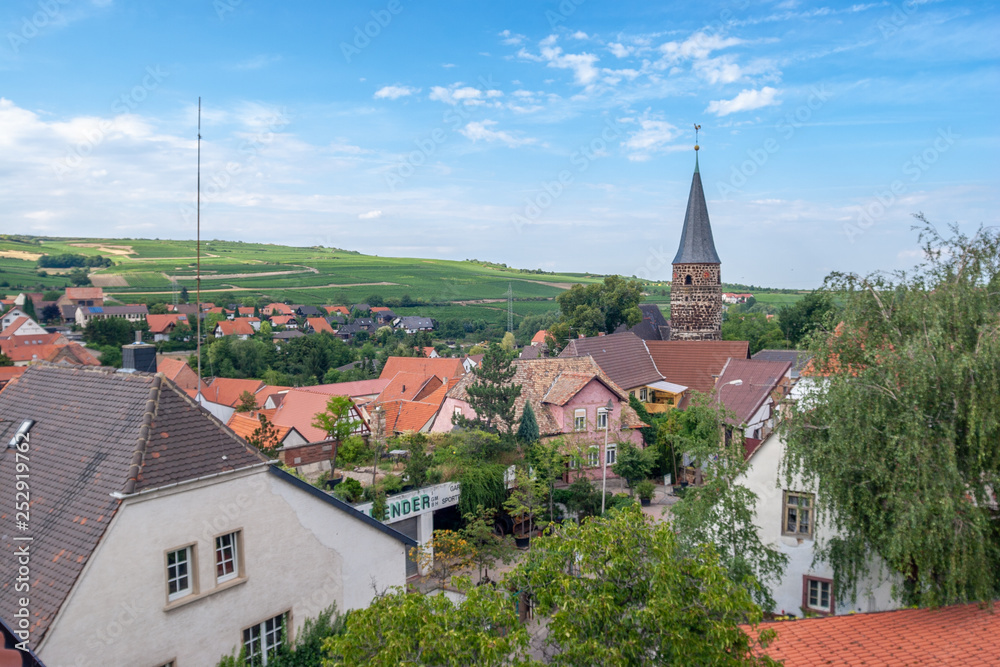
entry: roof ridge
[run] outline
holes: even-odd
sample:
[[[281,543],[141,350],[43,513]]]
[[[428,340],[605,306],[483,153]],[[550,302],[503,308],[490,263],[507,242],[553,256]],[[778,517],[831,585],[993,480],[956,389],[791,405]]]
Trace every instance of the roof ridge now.
[[[133,493],[145,459],[146,447],[148,443],[150,428],[157,412],[163,375],[157,373],[148,392],[142,424],[140,427],[128,474],[123,492],[129,494]]]

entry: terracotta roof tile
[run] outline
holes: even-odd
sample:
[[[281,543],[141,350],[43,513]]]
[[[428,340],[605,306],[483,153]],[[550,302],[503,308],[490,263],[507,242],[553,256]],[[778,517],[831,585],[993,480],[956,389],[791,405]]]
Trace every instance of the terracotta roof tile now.
[[[749,343],[745,341],[662,341],[646,340],[646,345],[657,368],[668,382],[682,385],[694,390],[705,393],[711,392],[719,375],[729,358],[742,359],[749,359]]]
[[[159,334],[167,333],[171,327],[175,326],[179,323],[187,324],[187,315],[179,313],[170,313],[166,314],[147,314],[146,319],[150,333]]]
[[[315,332],[326,332],[331,334],[335,333],[333,329],[325,319],[321,317],[309,317],[307,320],[308,324]]]
[[[465,372],[461,359],[455,358],[438,358],[432,359],[421,357],[389,357],[379,377],[390,379],[400,372],[414,373],[425,376],[436,375],[443,380],[463,376]]]
[[[417,400],[420,394],[428,394],[444,384],[442,380],[433,374],[428,375],[406,372],[398,372],[390,381],[374,401],[380,403],[396,400],[402,400],[406,401]],[[424,392],[425,387],[429,390]]]
[[[251,336],[257,333],[247,320],[247,318],[236,318],[238,319],[219,321],[218,326],[223,336],[234,335],[242,335]]]
[[[265,385],[261,380],[225,378],[216,378],[206,387],[202,386],[202,394],[205,399],[212,402],[232,407],[237,405],[241,394],[246,391],[255,396]]]
[[[436,415],[441,405],[412,401],[394,400],[379,404],[385,412],[385,428],[387,433],[405,433],[421,431]]]
[[[885,665],[1000,665],[1000,613],[995,609],[982,609],[974,604],[929,609],[913,609],[796,620],[763,624],[756,629],[771,628],[777,632],[777,639],[763,652],[774,659],[784,661],[785,667]]]
[[[344,395],[353,397],[368,396],[375,396],[382,392],[392,379],[390,377],[385,379],[376,379],[318,385],[297,388],[297,390],[302,391],[326,394],[327,395]]]

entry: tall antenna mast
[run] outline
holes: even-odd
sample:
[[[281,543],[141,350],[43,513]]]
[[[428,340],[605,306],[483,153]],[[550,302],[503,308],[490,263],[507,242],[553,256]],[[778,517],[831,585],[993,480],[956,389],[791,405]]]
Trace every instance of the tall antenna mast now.
[[[512,332],[513,328],[513,313],[512,300],[513,294],[512,289],[512,285],[510,282],[508,285],[508,289],[506,293],[507,301],[507,317],[508,315],[507,330],[508,332]]]
[[[201,99],[199,95],[198,102],[198,126],[197,149],[197,197],[196,220],[196,311],[197,332],[196,336],[197,358],[197,371],[198,379],[196,399],[200,405],[202,398],[201,388],[202,378],[201,335],[201,306],[200,289],[201,285],[200,264],[200,168],[201,118]]]

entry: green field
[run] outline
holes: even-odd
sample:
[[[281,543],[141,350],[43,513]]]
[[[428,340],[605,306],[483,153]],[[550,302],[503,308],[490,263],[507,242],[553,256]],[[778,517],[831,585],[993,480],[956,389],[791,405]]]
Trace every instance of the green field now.
[[[238,302],[248,297],[317,305],[350,305],[375,297],[418,300],[432,305],[398,309],[399,314],[418,314],[439,319],[485,320],[491,323],[507,322],[505,295],[509,286],[513,289],[515,319],[558,309],[554,298],[571,284],[599,282],[604,276],[569,273],[538,273],[478,262],[369,256],[343,250],[320,247],[297,247],[212,240],[201,242],[202,300],[225,304]],[[68,278],[58,275],[39,277],[35,263],[37,255],[70,253],[111,258],[115,264],[92,275],[110,297],[124,303],[168,301],[184,286],[195,296],[196,246],[194,241],[132,239],[45,238],[0,236],[0,285],[9,293],[67,286]],[[777,307],[795,302],[802,294],[757,291],[757,301]],[[670,295],[660,294],[663,284],[651,285],[647,302],[659,303],[667,314]]]

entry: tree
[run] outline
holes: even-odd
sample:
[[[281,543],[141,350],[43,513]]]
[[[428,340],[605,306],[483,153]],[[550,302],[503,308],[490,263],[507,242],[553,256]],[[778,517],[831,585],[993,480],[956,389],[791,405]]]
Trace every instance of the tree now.
[[[617,443],[616,461],[612,466],[613,472],[627,481],[631,495],[634,491],[634,486],[636,482],[646,479],[650,476],[655,462],[655,451],[651,449],[640,449],[630,442]]]
[[[488,667],[526,663],[529,637],[527,629],[520,623],[506,591],[490,586],[472,586],[466,578],[460,585],[465,598],[456,603],[444,595],[428,595],[396,589],[376,597],[368,608],[355,610],[347,617],[344,635],[329,638],[324,645],[333,664],[349,667],[375,667],[459,665],[472,665]]]
[[[797,473],[818,488],[817,506],[837,535],[824,543],[818,555],[833,565],[837,590],[854,592],[876,557],[903,582],[897,593],[904,604],[939,605],[975,600],[992,601],[1000,595],[1000,513],[995,506],[1000,470],[1000,343],[997,314],[1000,309],[1000,231],[984,228],[970,238],[954,226],[946,238],[919,215],[925,262],[910,273],[857,275],[833,273],[824,286],[845,303],[835,332],[813,337],[814,368],[824,379],[813,384],[813,393],[796,405],[783,425],[786,442],[786,478]]]
[[[88,270],[80,268],[73,268],[68,275],[68,276],[73,285],[78,286],[85,286],[91,283]]]
[[[478,575],[477,583],[482,584],[490,581],[488,570],[499,562],[507,564],[513,560],[515,553],[515,548],[509,536],[498,535],[494,528],[495,510],[491,509],[486,509],[480,506],[475,512],[465,515],[466,526],[460,531],[468,550],[468,564],[477,568]]]
[[[255,396],[250,392],[245,390],[239,395],[236,407],[236,412],[242,413],[254,411],[258,408]]]
[[[186,286],[182,286],[179,296],[179,300],[183,303],[188,303],[189,299],[189,294]]]
[[[14,365],[14,362],[7,355],[0,351],[0,367],[9,367]]]
[[[62,316],[61,313],[61,309],[53,303],[50,303],[43,308],[41,314],[41,320],[44,322],[50,322],[60,320]]]
[[[721,331],[723,340],[748,341],[751,355],[763,349],[784,349],[787,345],[781,327],[774,319],[768,319],[766,314],[759,312],[735,314],[727,313],[726,317],[723,322]]]
[[[555,520],[554,499],[555,482],[561,478],[565,467],[564,458],[560,451],[562,441],[557,439],[547,442],[535,441],[528,450],[526,458],[536,476],[537,481],[548,494],[549,520]]]
[[[536,538],[527,558],[513,570],[506,581],[516,590],[528,591],[539,615],[545,617],[547,631],[540,647],[545,663],[560,665],[766,665],[777,664],[757,653],[774,635],[774,630],[741,629],[744,623],[754,628],[763,617],[746,590],[728,580],[711,545],[689,554],[681,548],[670,523],[654,523],[636,507],[626,508],[579,524],[565,523],[552,533]]]
[[[525,401],[517,433],[517,438],[519,442],[526,446],[530,445],[538,441],[540,434],[538,425],[535,414],[530,402]]]
[[[277,456],[276,448],[280,444],[278,440],[278,430],[268,418],[265,414],[261,413],[258,416],[259,425],[246,440],[250,444],[254,446],[268,457],[273,458]]]
[[[826,324],[836,310],[831,294],[823,291],[814,291],[802,298],[793,305],[782,307],[779,312],[779,325],[785,338],[789,343],[791,347],[796,347],[806,337]]]
[[[514,350],[516,345],[515,337],[513,333],[508,331],[504,335],[502,339],[500,344],[503,348],[509,352]]]
[[[578,284],[556,297],[562,314],[560,322],[568,326],[576,333],[593,336],[601,332],[612,333],[621,323],[630,327],[642,321],[642,313],[638,306],[642,298],[642,284],[636,280],[626,280],[618,276],[607,276],[602,283],[596,283],[585,286]]]
[[[413,433],[408,436],[409,454],[406,462],[405,471],[410,484],[416,487],[422,487],[426,482],[427,472],[433,461],[433,455],[425,453],[425,446],[428,438],[422,433]]]
[[[521,395],[521,385],[512,384],[516,371],[513,354],[499,345],[490,344],[487,348],[481,363],[472,372],[476,379],[465,388],[469,404],[476,413],[476,419],[470,419],[461,415],[454,415],[453,422],[465,428],[480,428],[486,431],[499,433],[507,439],[512,438],[516,399]]]
[[[759,605],[769,612],[775,606],[767,582],[779,582],[788,560],[776,547],[762,543],[754,520],[757,497],[755,493],[737,481],[745,476],[749,466],[740,429],[733,430],[727,423],[733,416],[710,396],[696,393],[692,403],[680,416],[678,434],[671,437],[673,447],[688,454],[703,472],[703,485],[689,486],[683,498],[671,508],[673,523],[682,545],[692,552],[705,543],[713,543],[733,583],[747,588]]]
[[[515,480],[509,496],[503,505],[504,509],[514,518],[516,523],[520,528],[521,535],[527,537],[533,534],[535,526],[535,515],[543,504],[548,494],[546,489],[536,480],[524,466],[518,466],[515,471]]]
[[[167,314],[167,307],[165,303],[161,302],[155,302],[157,303],[150,304],[147,311],[151,314]]]
[[[328,399],[325,411],[316,414],[312,422],[313,427],[323,430],[326,434],[327,438],[335,441],[331,463],[331,470],[336,470],[337,451],[341,442],[351,435],[360,425],[360,420],[355,419],[354,404],[350,397],[333,395]]]
[[[127,319],[116,317],[91,319],[84,328],[82,335],[86,342],[96,346],[108,346],[119,347],[132,343],[134,339],[134,327]]]
[[[25,314],[29,317],[36,321],[39,319],[36,313],[34,302],[32,298],[26,296],[22,309]]]

